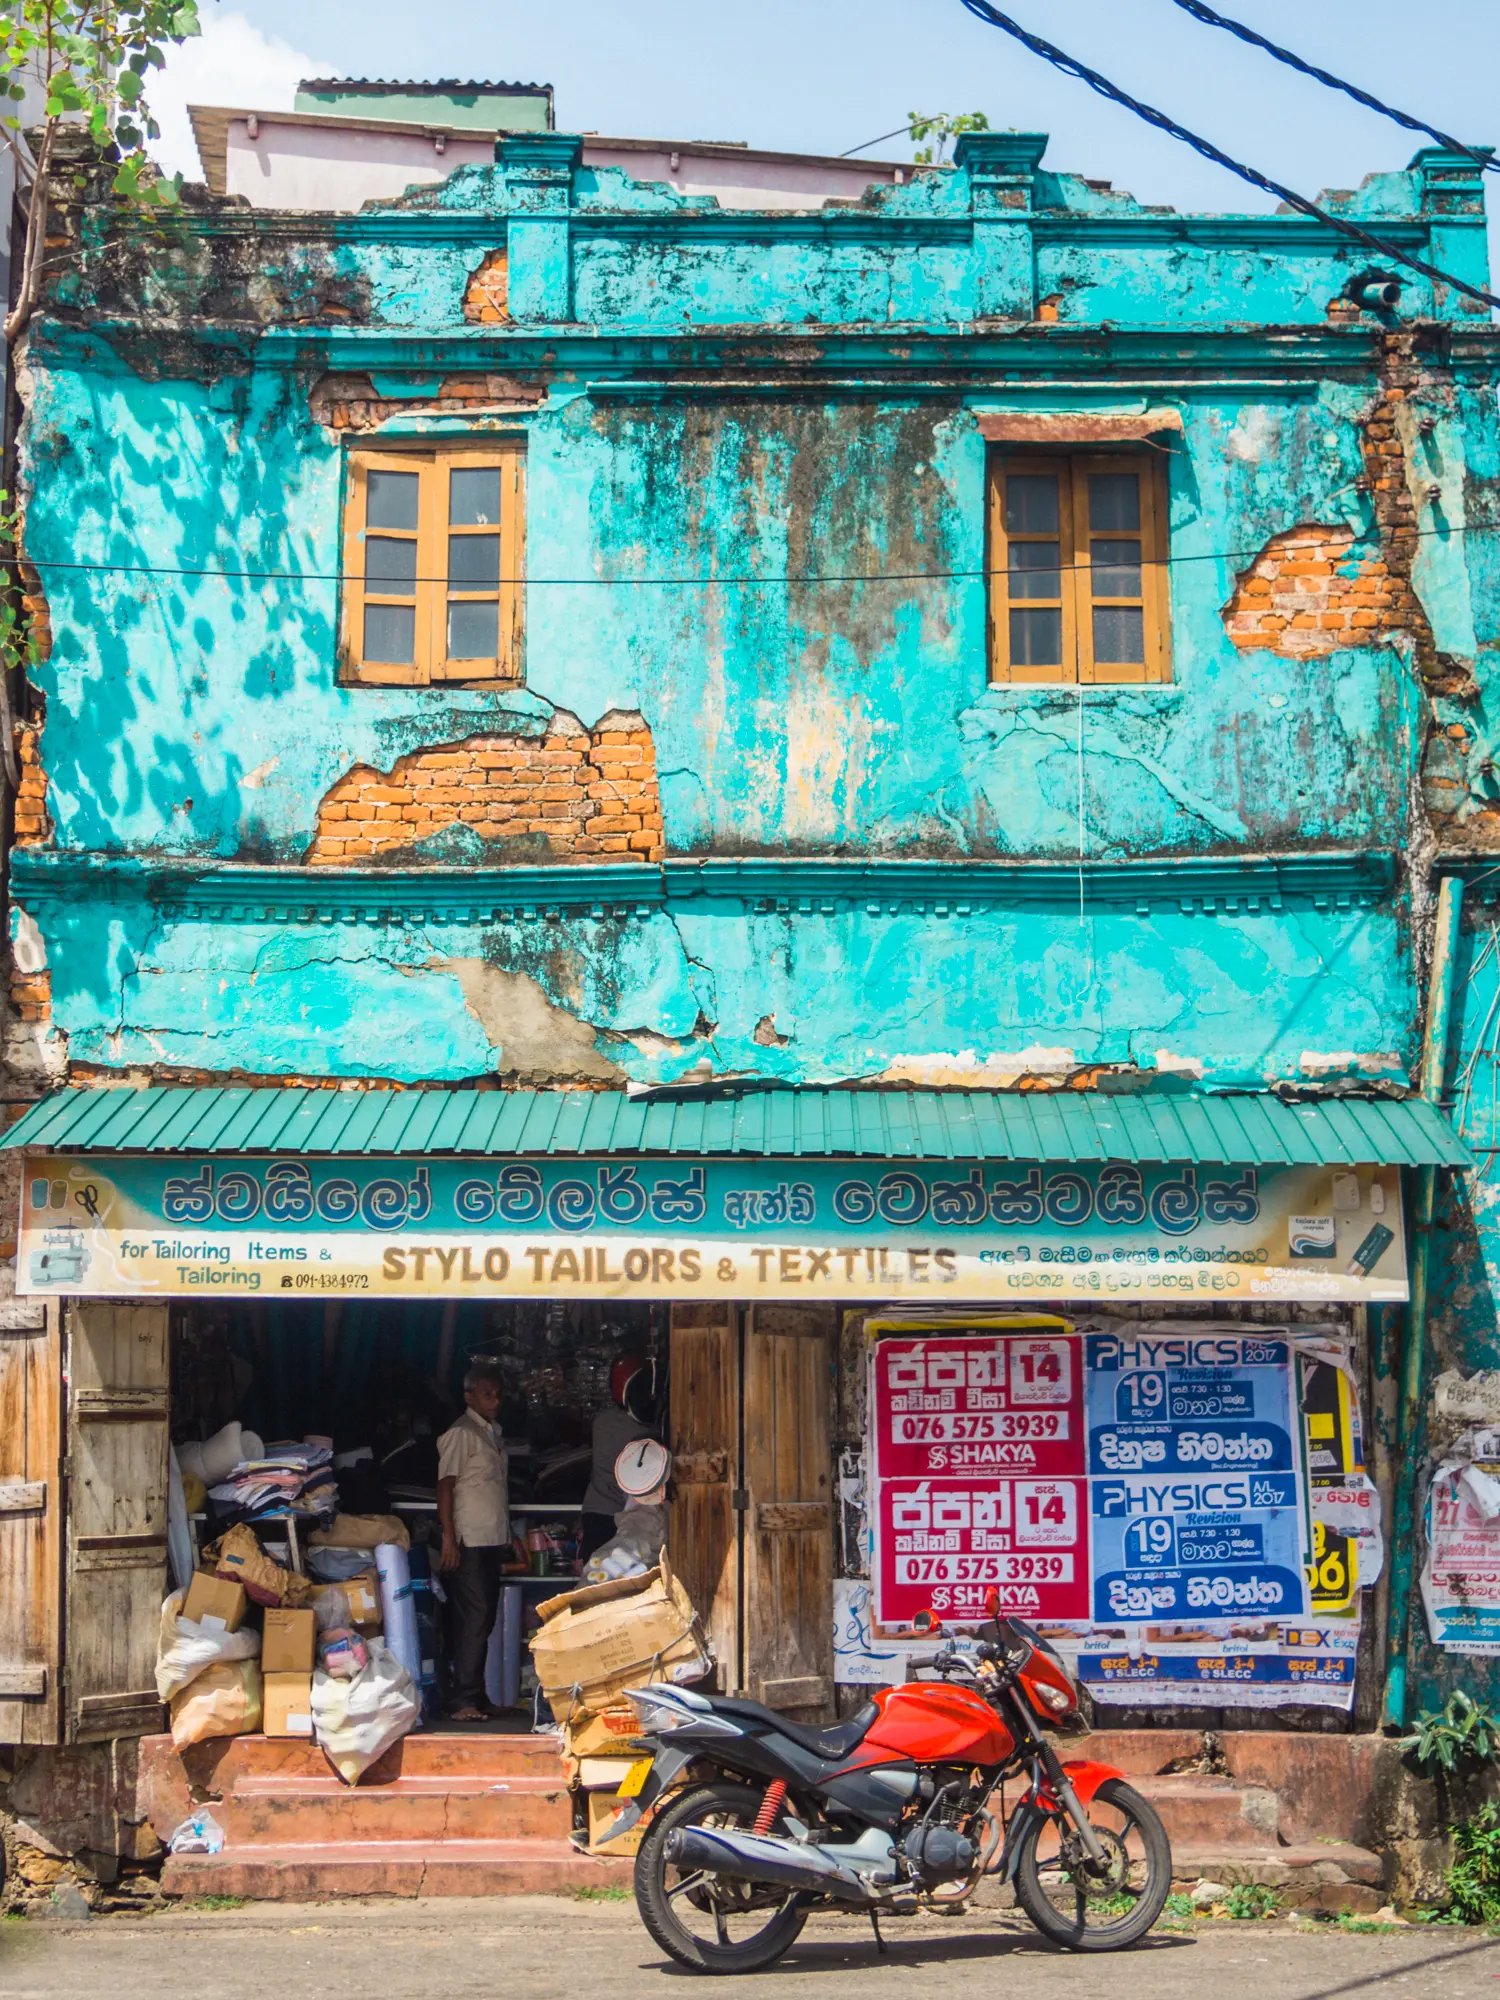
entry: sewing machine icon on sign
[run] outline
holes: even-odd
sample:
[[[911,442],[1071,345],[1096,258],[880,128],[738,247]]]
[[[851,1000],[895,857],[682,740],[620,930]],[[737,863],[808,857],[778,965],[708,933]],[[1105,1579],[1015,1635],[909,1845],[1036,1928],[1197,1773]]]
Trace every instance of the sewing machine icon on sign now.
[[[45,1247],[32,1253],[28,1263],[28,1281],[34,1285],[75,1285],[81,1283],[90,1262],[90,1255],[80,1231],[60,1229],[46,1232],[44,1239]]]

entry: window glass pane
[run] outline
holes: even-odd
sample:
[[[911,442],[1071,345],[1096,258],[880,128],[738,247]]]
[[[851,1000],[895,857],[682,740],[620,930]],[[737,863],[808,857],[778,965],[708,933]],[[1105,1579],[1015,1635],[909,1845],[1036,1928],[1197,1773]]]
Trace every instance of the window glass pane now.
[[[368,662],[400,664],[414,664],[415,606],[367,604],[365,608],[363,658]]]
[[[1132,540],[1108,540],[1095,538],[1091,544],[1092,568],[1092,593],[1095,598],[1138,597],[1142,595],[1141,570],[1141,544]]]
[[[451,470],[449,523],[454,526],[498,525],[500,520],[500,467],[470,468],[460,467]]]
[[[1139,484],[1137,473],[1089,474],[1089,526],[1093,533],[1139,530],[1141,526]]]
[[[365,541],[365,580],[367,588],[386,594],[407,596],[415,593],[417,545],[416,541],[371,535]]]
[[[1093,611],[1093,650],[1096,664],[1145,664],[1143,613],[1141,607],[1096,607]]]
[[[415,531],[418,525],[418,499],[420,476],[414,472],[400,472],[372,469],[367,473],[366,526],[372,528]]]
[[[492,659],[498,656],[498,604],[491,602],[453,602],[448,606],[448,658],[453,659]]]
[[[1056,533],[1060,526],[1058,477],[1054,474],[1009,474],[1006,479],[1005,512],[1007,534],[1040,533]]]
[[[1012,599],[1023,598],[1057,599],[1060,595],[1059,542],[1017,542],[1010,545],[1009,595]]]
[[[499,583],[500,565],[500,538],[496,535],[449,535],[449,589],[460,590],[496,589]]]
[[[1062,662],[1062,615],[1059,609],[1012,609],[1009,614],[1011,666],[1060,666]]]

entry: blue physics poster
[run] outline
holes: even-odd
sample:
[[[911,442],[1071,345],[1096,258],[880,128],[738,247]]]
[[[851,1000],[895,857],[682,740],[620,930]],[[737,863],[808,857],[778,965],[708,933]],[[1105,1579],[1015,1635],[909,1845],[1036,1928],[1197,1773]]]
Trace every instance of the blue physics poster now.
[[[1303,1508],[1292,1352],[1287,1339],[1249,1335],[1206,1324],[1159,1333],[1131,1327],[1087,1336],[1085,1370],[1094,1624],[1305,1617]]]

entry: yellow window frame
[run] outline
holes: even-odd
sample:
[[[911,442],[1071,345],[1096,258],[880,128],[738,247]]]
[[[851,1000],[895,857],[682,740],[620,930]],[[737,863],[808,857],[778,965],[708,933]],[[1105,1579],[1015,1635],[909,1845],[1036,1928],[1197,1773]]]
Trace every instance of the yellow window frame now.
[[[990,678],[996,682],[1024,684],[1150,684],[1171,680],[1170,593],[1167,564],[1167,499],[1165,455],[1157,451],[1013,453],[999,448],[990,453],[988,472],[989,640]],[[1138,479],[1142,568],[1140,597],[1095,599],[1090,588],[1094,542],[1134,536],[1134,531],[1094,529],[1089,517],[1089,474],[1134,471]],[[1006,479],[1013,474],[1049,475],[1058,478],[1059,526],[1057,533],[1008,534],[1006,526]],[[1027,609],[1059,608],[1061,615],[1061,661],[1053,665],[1012,661],[1009,614],[1013,605]],[[1143,662],[1096,662],[1093,645],[1093,610],[1119,605],[1142,608]],[[1058,541],[1061,567],[1056,598],[1010,595],[1012,544]]]
[[[458,682],[516,682],[522,678],[524,591],[521,579],[525,545],[525,455],[522,441],[498,439],[479,444],[359,448],[349,452],[344,520],[340,654],[346,679],[365,685],[423,685]],[[449,658],[447,640],[449,602],[493,600],[496,591],[455,588],[449,585],[449,536],[490,535],[499,530],[498,645],[494,658]],[[378,528],[377,535],[416,542],[416,585],[411,594],[394,591],[366,578],[368,483],[371,470],[415,473],[419,476],[417,527],[412,531]],[[497,525],[450,525],[449,473],[458,468],[499,469],[501,476],[500,517]],[[414,608],[413,660],[409,662],[367,661],[364,646],[365,610],[373,602]]]

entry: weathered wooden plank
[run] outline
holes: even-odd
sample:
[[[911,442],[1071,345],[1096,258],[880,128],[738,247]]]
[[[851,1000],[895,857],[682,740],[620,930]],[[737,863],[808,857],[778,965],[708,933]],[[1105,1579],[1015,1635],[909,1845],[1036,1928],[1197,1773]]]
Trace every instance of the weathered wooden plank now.
[[[753,1308],[745,1342],[743,1482],[750,1502],[745,1555],[745,1676],[749,1692],[767,1704],[802,1712],[831,1713],[833,1670],[832,1566],[834,1529],[829,1431],[830,1371],[835,1321],[831,1308],[776,1305]]]
[[[739,1531],[733,1504],[732,1474],[738,1450],[738,1336],[735,1309],[726,1305],[673,1305],[670,1312],[671,1402],[669,1428],[675,1469],[687,1464],[689,1476],[674,1478],[670,1543],[674,1567],[702,1619],[716,1657],[716,1683],[722,1692],[738,1688],[739,1629]]]
[[[110,1392],[90,1391],[75,1396],[73,1406],[77,1419],[96,1422],[129,1422],[152,1418],[166,1419],[169,1415],[169,1398],[163,1391],[142,1389],[123,1389]]]
[[[163,1728],[164,1708],[153,1688],[112,1695],[83,1696],[73,1703],[72,1735],[76,1742],[98,1741],[157,1733]]]
[[[782,1710],[821,1707],[832,1703],[833,1697],[833,1683],[829,1678],[818,1676],[805,1676],[796,1678],[763,1681],[760,1700],[767,1706]]]
[[[46,1305],[44,1300],[13,1298],[0,1299],[0,1339],[24,1337],[29,1334],[44,1334],[46,1330]]]
[[[61,1506],[46,1504],[48,1488],[57,1493],[62,1459],[62,1326],[60,1305],[0,1300],[0,1316],[42,1323],[7,1326],[0,1340],[0,1483],[0,1621],[0,1642],[6,1658],[0,1672],[0,1743],[46,1745],[60,1741],[60,1667],[62,1655],[62,1566],[65,1525]],[[14,1499],[35,1492],[41,1495],[36,1505],[16,1506]]]
[[[754,1521],[757,1529],[773,1532],[795,1533],[829,1531],[832,1525],[832,1504],[824,1501],[801,1501],[797,1502],[759,1502],[755,1504]]]
[[[162,1598],[165,1592],[168,1470],[168,1316],[165,1306],[118,1305],[89,1301],[69,1307],[69,1358],[75,1395],[70,1415],[69,1593],[66,1637],[68,1740],[83,1741],[147,1733],[160,1727],[161,1707],[151,1686]]]

